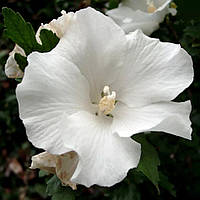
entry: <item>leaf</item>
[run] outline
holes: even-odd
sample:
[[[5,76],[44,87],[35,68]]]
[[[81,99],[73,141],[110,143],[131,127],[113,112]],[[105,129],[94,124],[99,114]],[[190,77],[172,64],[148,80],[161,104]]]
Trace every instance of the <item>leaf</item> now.
[[[19,66],[19,67],[23,72],[25,68],[28,64],[27,58],[17,53],[16,52],[14,56],[15,60]]]
[[[49,175],[49,173],[45,171],[41,170],[39,172],[39,176],[40,178],[45,176]]]
[[[38,48],[39,44],[37,42],[35,37],[35,33],[31,24],[26,22],[25,21],[19,13],[15,13],[12,9],[4,7],[3,9],[2,7],[2,13],[4,17],[4,24],[6,28],[5,31],[6,36],[11,39],[11,40],[17,44],[22,48],[23,48],[26,54],[27,55],[31,53],[33,51]]]
[[[46,29],[42,29],[40,32],[40,38],[42,43],[41,50],[39,51],[43,52],[47,52],[54,48],[57,44],[59,41],[58,36],[57,38],[56,34],[51,31]]]
[[[59,38],[52,31],[44,29],[40,31],[40,37],[42,44],[42,45],[38,44],[36,40],[35,33],[31,24],[25,21],[22,16],[18,13],[15,13],[12,9],[4,7],[2,10],[2,13],[4,17],[5,32],[6,36],[21,47],[25,52],[28,56],[31,52],[35,51],[42,52],[47,52],[53,49],[57,44],[59,40]]]
[[[63,200],[61,199],[73,200],[75,199],[75,195],[71,188],[70,188],[66,186],[61,186],[61,182],[60,181],[55,174],[47,183],[47,187],[46,191],[48,195],[52,196],[52,200]]]
[[[173,184],[169,182],[168,177],[163,174],[164,173],[159,173],[160,177],[160,180],[159,185],[166,190],[174,197],[176,197],[176,192],[175,188]]]
[[[52,196],[52,200],[75,200],[75,196],[70,193],[68,193],[64,191],[63,192],[59,192],[55,194]]]
[[[119,0],[110,0],[109,3],[109,9],[113,9],[118,7],[119,3]]]
[[[47,196],[47,194],[45,192],[45,185],[41,184],[38,184],[38,183],[34,185],[34,188],[35,190],[41,197],[46,198]]]
[[[111,200],[140,200],[141,198],[140,194],[137,189],[135,184],[131,183],[123,183],[119,186],[121,187],[116,188],[111,194]]]
[[[141,143],[142,152],[139,164],[137,170],[138,171],[142,172],[156,187],[159,193],[158,181],[159,183],[159,177],[158,166],[160,165],[160,161],[156,150],[155,149],[146,139],[144,134],[139,134],[133,137],[137,142]]]
[[[52,178],[51,177],[47,183],[47,186],[46,191],[48,195],[52,195],[56,193],[59,189],[61,186],[60,180],[58,179],[56,175],[55,174]]]

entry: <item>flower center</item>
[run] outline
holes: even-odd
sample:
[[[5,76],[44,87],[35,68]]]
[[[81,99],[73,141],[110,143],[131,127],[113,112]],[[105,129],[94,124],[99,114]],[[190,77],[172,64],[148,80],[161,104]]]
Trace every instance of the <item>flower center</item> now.
[[[147,0],[147,7],[148,5],[147,10],[148,13],[152,13],[155,12],[156,8],[153,1],[149,0]]]
[[[99,102],[98,107],[99,107],[99,111],[105,114],[106,115],[110,114],[115,107],[116,99],[116,92],[114,91],[113,90],[111,94],[110,91],[110,90],[109,86],[105,86],[103,90],[102,97]]]

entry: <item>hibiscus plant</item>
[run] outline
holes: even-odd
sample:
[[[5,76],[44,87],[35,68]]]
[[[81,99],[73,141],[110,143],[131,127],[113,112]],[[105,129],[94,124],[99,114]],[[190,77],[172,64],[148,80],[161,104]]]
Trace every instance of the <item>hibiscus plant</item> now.
[[[16,94],[20,118],[25,127],[27,137],[34,147],[43,150],[32,157],[31,169],[41,169],[40,173],[47,177],[47,192],[54,200],[65,199],[75,199],[81,187],[88,188],[98,187],[104,189],[121,183],[128,184],[133,192],[138,177],[145,176],[153,183],[159,195],[161,185],[175,197],[174,187],[159,169],[160,162],[157,150],[147,137],[152,134],[157,138],[161,132],[172,134],[174,139],[180,137],[188,140],[192,140],[192,132],[190,116],[192,108],[189,98],[177,103],[176,97],[193,83],[194,74],[192,58],[180,45],[168,42],[163,42],[156,38],[147,36],[152,34],[166,17],[177,15],[176,5],[169,0],[124,0],[119,5],[119,1],[110,1],[110,4],[102,3],[106,7],[101,12],[94,8],[97,2],[93,4],[89,1],[84,1],[81,9],[74,11],[62,10],[60,16],[46,23],[42,23],[35,32],[31,24],[26,22],[20,14],[5,6],[2,10],[4,21],[4,34],[15,43],[14,49],[10,52],[5,65],[5,73],[8,78],[13,78],[17,81]],[[133,177],[130,183],[128,177]],[[132,199],[137,199],[134,193]],[[166,134],[162,137],[171,137]],[[162,180],[169,185],[164,185]],[[170,149],[172,144],[168,144]]]

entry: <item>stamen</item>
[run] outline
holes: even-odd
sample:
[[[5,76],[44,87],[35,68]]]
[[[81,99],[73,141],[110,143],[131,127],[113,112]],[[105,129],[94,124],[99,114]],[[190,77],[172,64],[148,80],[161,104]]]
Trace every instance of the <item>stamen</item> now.
[[[115,107],[116,92],[114,91],[112,91],[111,95],[110,92],[109,86],[105,86],[103,90],[103,92],[105,96],[103,96],[99,102],[98,107],[99,105],[99,111],[105,114],[106,115],[110,114]]]
[[[109,86],[104,86],[104,87],[103,91],[104,95],[110,95],[110,91]]]
[[[152,13],[155,12],[156,8],[153,1],[149,0],[147,0],[147,7],[148,5],[147,10],[148,13]]]
[[[113,90],[110,96],[110,93],[107,97],[110,99],[114,99],[115,101],[116,96],[116,92],[114,91]]]

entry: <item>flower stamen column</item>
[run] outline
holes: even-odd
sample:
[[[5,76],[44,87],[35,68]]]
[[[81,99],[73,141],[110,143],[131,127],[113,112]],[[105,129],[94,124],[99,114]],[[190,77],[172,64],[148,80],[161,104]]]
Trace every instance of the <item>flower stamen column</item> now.
[[[110,95],[110,90],[109,86],[105,86],[103,90],[103,96],[99,102],[98,107],[99,107],[99,111],[105,114],[106,115],[110,114],[115,107],[116,92],[114,91],[113,90],[111,94]]]

